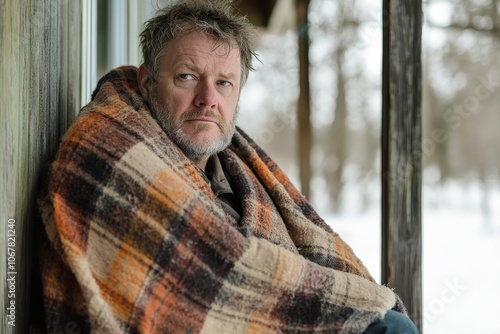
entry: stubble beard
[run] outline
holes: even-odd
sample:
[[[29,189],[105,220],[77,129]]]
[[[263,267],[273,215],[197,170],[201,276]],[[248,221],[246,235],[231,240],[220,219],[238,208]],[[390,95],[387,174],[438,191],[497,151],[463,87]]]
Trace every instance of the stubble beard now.
[[[207,158],[222,151],[229,146],[235,131],[235,122],[238,112],[238,107],[236,108],[233,119],[231,120],[230,124],[226,124],[221,117],[202,110],[195,110],[187,112],[181,115],[180,119],[176,120],[171,112],[169,112],[168,107],[157,100],[155,95],[150,93],[150,97],[149,106],[153,116],[158,122],[160,126],[174,143],[179,147],[188,158],[194,161]],[[194,139],[188,134],[183,131],[182,127],[185,121],[201,116],[210,116],[216,123],[221,133],[217,136],[209,135],[211,137],[207,141],[203,142]],[[195,130],[200,131],[207,129],[211,125],[205,124],[197,124]]]

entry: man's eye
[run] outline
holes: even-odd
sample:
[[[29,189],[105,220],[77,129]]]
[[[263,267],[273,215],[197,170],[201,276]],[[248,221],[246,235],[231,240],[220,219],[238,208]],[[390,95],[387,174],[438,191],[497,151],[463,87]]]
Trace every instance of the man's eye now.
[[[185,80],[193,80],[194,78],[194,76],[190,74],[180,74],[179,77],[180,79]]]
[[[220,86],[227,87],[231,86],[231,82],[222,80],[223,81],[219,81],[218,83]]]

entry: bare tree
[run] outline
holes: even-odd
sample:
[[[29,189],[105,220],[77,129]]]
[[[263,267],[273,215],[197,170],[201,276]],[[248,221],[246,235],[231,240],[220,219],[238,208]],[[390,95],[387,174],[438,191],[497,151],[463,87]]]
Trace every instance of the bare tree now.
[[[356,2],[339,1],[337,4],[337,13],[334,20],[330,19],[334,26],[330,28],[336,33],[331,35],[335,40],[335,46],[332,51],[332,65],[335,71],[335,103],[333,108],[334,120],[324,138],[322,143],[326,157],[326,161],[335,162],[335,165],[326,165],[322,166],[322,173],[327,181],[330,196],[331,208],[334,212],[338,212],[341,206],[342,192],[344,185],[344,171],[347,163],[350,134],[346,121],[349,107],[347,97],[347,87],[349,78],[345,75],[345,59],[347,51],[352,47],[352,42],[355,37],[359,23],[355,16]]]

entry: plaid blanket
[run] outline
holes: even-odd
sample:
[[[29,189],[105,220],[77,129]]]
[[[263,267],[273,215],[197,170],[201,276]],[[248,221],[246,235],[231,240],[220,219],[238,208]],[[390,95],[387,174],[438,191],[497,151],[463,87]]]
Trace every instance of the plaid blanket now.
[[[360,333],[392,307],[404,313],[404,308],[393,291],[374,282],[367,270],[345,242],[326,225],[280,169],[241,129],[237,129],[231,145],[219,155],[227,167],[242,205],[242,220],[236,224],[226,214],[197,167],[174,145],[152,117],[139,92],[134,67],[123,67],[112,71],[101,79],[89,105],[83,108],[77,120],[64,137],[38,201],[46,235],[40,251],[45,320],[48,333],[65,333],[69,330],[80,333],[306,333],[311,332]]]

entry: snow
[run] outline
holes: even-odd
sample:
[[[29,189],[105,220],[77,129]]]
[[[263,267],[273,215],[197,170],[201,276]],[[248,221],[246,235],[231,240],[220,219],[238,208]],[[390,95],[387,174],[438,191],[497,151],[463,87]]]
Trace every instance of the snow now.
[[[485,217],[484,205],[481,205],[483,190],[480,184],[464,184],[453,182],[439,188],[425,186],[423,196],[423,317],[425,334],[467,333],[482,334],[500,334],[499,308],[496,299],[500,297],[500,262],[498,258],[500,254],[500,210],[493,205],[500,202],[500,186],[495,192],[491,191],[488,201],[491,207],[489,217]],[[376,205],[367,212],[361,214],[359,210],[346,210],[340,215],[324,214],[325,219],[355,251],[376,279],[380,282],[380,211]]]

